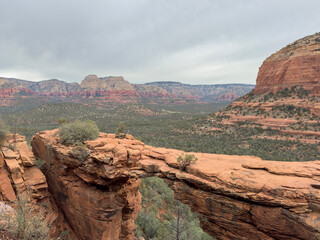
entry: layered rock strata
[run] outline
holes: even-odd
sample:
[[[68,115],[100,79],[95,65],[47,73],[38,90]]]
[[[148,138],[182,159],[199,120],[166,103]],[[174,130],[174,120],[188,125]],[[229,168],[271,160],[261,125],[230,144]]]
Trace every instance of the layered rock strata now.
[[[320,95],[320,33],[316,33],[316,34],[302,38],[286,46],[266,59],[259,70],[256,87],[254,91],[255,94],[261,94],[267,92],[271,92],[275,93],[286,88],[302,85],[304,89],[309,90],[314,94]]]
[[[240,127],[260,128],[264,130],[261,135],[257,134],[255,137],[275,139],[286,139],[314,144],[315,143],[320,143],[320,130],[319,126],[320,116],[320,97],[311,98],[305,97],[300,99],[294,96],[292,97],[281,97],[277,99],[264,100],[265,95],[261,95],[248,100],[244,98],[235,101],[229,105],[229,107],[217,113],[212,117],[208,118],[211,119],[211,125],[217,126],[216,128],[212,128],[212,130],[223,130],[223,127],[234,126],[235,123]],[[266,134],[266,130],[275,130],[274,134]],[[210,131],[210,124],[206,128],[209,133]]]
[[[18,197],[19,198],[25,199],[32,207],[36,212],[40,211],[44,213],[44,221],[47,221],[50,226],[50,235],[51,239],[56,239],[62,231],[68,230],[72,237],[72,232],[67,223],[64,223],[64,218],[53,200],[53,199],[48,191],[48,185],[45,176],[35,164],[36,160],[31,150],[30,150],[24,137],[19,135],[9,134],[2,147],[0,147],[0,204],[3,206],[7,206],[11,205],[12,207],[17,208]]]
[[[183,153],[177,150],[150,147],[128,135],[123,139],[116,138],[113,134],[100,134],[97,140],[84,142],[91,153],[83,162],[72,154],[72,147],[62,145],[57,137],[57,130],[37,133],[33,138],[32,145],[36,156],[44,160],[49,188],[58,204],[62,209],[69,223],[75,231],[79,239],[133,239],[134,221],[140,209],[139,179],[143,177],[156,176],[166,179],[170,187],[174,190],[176,198],[190,206],[193,211],[200,213],[201,225],[206,232],[219,239],[320,239],[320,233],[320,173],[320,161],[302,163],[263,161],[259,158],[248,156],[234,156],[198,153],[193,153],[198,159],[196,164],[186,167],[185,171],[180,170],[176,158]]]

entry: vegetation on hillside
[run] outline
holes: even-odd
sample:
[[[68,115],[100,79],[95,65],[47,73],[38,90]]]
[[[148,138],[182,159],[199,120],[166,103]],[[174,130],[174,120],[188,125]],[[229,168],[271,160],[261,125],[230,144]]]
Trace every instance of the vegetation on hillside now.
[[[8,128],[1,118],[0,119],[0,146],[1,146],[6,138],[8,132]]]
[[[220,103],[201,105],[146,105],[130,104],[105,106],[105,108],[98,108],[92,105],[87,105],[72,103],[53,103],[37,106],[32,109],[23,110],[19,108],[14,112],[9,112],[2,109],[4,119],[14,128],[16,132],[26,136],[28,141],[38,131],[58,128],[57,118],[64,117],[69,123],[77,119],[84,121],[88,119],[94,120],[102,132],[114,132],[121,121],[125,124],[127,132],[140,139],[145,143],[155,146],[180,149],[186,151],[216,153],[222,154],[253,155],[269,160],[290,161],[306,161],[320,159],[319,144],[309,144],[301,142],[299,137],[295,138],[289,134],[285,134],[269,128],[264,129],[258,124],[253,124],[249,122],[241,122],[228,126],[221,125],[221,121],[229,117],[224,114],[207,116],[207,114],[220,110],[225,104]],[[307,124],[303,122],[291,125],[291,129],[307,129],[319,131],[319,123]]]
[[[319,102],[315,96],[310,96],[310,91],[306,90],[301,86],[295,86],[291,88],[286,88],[275,93],[271,92],[259,95],[255,95],[253,94],[253,90],[249,93],[237,99],[236,101],[254,102],[273,102],[284,98],[289,99],[307,99],[314,102]]]
[[[190,152],[200,152],[242,155],[254,155],[268,160],[289,161],[306,161],[320,159],[320,144],[307,144],[280,132],[269,128],[265,129],[258,124],[253,124],[249,122],[241,122],[227,126],[221,123],[224,119],[228,119],[228,115],[221,113],[217,115],[212,114],[208,117],[209,113],[216,112],[226,105],[222,103],[202,105],[193,104],[187,105],[149,105],[137,104],[107,105],[103,107],[73,103],[52,103],[41,105],[35,105],[32,109],[29,105],[26,109],[19,108],[12,110],[0,108],[0,112],[16,132],[27,136],[27,141],[38,131],[57,128],[68,129],[68,122],[72,122],[78,119],[83,122],[91,118],[103,132],[122,132],[129,133],[140,139],[145,143],[158,147],[175,148]],[[186,228],[192,230],[183,233],[180,239],[211,239],[204,234],[199,226],[199,220],[186,206],[182,206],[174,200],[172,192],[160,178],[143,179],[141,187],[142,201],[142,210],[136,222],[137,226],[137,236],[155,240],[168,239],[175,234],[174,227],[177,222],[177,215],[181,216],[180,220],[186,224]],[[73,135],[67,130],[67,137],[63,141],[67,144],[74,144],[72,154],[83,161],[87,158],[88,150],[80,143],[85,140],[77,134]],[[274,114],[281,113],[280,118],[287,115],[307,117],[309,113],[303,109],[296,110],[289,106],[282,106],[274,109]],[[261,109],[254,109],[242,114],[264,114]],[[306,125],[311,129],[319,129],[319,123]],[[298,128],[305,125],[301,122],[291,127]],[[238,108],[239,114],[246,110]],[[274,97],[268,99],[273,102]],[[74,136],[71,141],[69,136]],[[249,98],[255,98],[249,94]]]
[[[159,132],[168,133],[170,127],[177,124],[181,121],[197,118],[199,115],[203,115],[218,111],[227,105],[227,103],[198,104],[164,105],[156,105],[150,104],[146,105],[138,104],[127,104],[115,105],[109,104],[102,107],[98,106],[94,103],[90,104],[70,103],[64,103],[36,104],[32,103],[25,103],[26,107],[24,108],[17,106],[14,108],[0,107],[0,114],[7,123],[18,133],[26,136],[27,141],[30,141],[31,137],[39,131],[52,129],[60,127],[56,119],[65,118],[69,123],[78,120],[85,121],[89,119],[93,120],[99,127],[100,131],[110,133],[115,131],[121,121],[125,123],[127,131],[125,132],[132,134],[136,137],[143,137],[143,141],[146,136],[151,136]]]

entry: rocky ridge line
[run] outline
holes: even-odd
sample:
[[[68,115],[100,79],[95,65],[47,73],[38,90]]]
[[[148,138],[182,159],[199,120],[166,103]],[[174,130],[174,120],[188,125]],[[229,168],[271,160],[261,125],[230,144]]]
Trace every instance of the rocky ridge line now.
[[[116,77],[111,76],[99,78],[95,75],[88,75],[80,84],[76,83],[68,83],[55,79],[36,82],[27,81],[16,79],[4,78],[0,78],[0,105],[6,105],[14,104],[17,98],[40,98],[46,101],[62,100],[63,101],[75,101],[91,99],[101,102],[141,102],[145,101],[150,102],[169,102],[186,103],[186,101],[198,102],[227,101],[231,101],[245,94],[253,89],[254,85],[239,84],[205,85],[193,85],[169,82],[140,84],[132,84],[125,80],[122,76]]]

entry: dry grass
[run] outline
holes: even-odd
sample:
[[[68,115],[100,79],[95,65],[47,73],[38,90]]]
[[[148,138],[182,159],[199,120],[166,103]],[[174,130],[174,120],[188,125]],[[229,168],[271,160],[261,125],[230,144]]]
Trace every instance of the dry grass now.
[[[35,240],[33,239],[41,240],[45,240],[49,239],[49,227],[45,220],[44,213],[41,209],[37,211],[35,209],[35,205],[30,204],[24,197],[20,197],[17,203],[18,209],[16,212],[1,211],[0,215],[0,239],[9,240],[13,239],[18,240]]]

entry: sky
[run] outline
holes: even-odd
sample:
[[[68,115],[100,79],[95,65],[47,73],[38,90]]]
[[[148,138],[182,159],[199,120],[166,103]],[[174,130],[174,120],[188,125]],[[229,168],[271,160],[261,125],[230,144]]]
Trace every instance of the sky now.
[[[80,82],[86,75],[95,74],[99,76],[122,76],[131,83],[141,83],[157,81],[177,81],[190,84],[255,83],[259,67],[268,56],[290,43],[300,38],[320,31],[320,0],[162,0],[27,0],[0,0],[0,76],[17,78],[35,81],[47,79],[58,79],[70,82]]]

